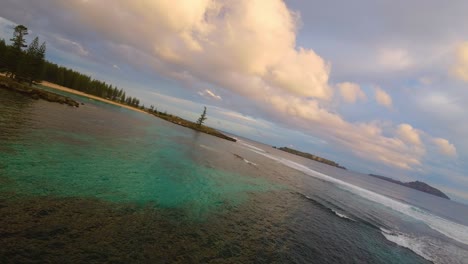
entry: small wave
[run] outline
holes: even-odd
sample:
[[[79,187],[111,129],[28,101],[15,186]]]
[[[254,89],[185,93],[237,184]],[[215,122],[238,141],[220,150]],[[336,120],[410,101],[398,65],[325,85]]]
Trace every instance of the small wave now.
[[[252,151],[281,163],[289,167],[305,173],[310,176],[336,184],[341,188],[358,195],[366,199],[383,205],[393,210],[404,214],[420,221],[428,225],[432,229],[454,240],[463,244],[468,245],[468,227],[429,213],[424,210],[371,191],[329,176],[311,169],[301,164],[282,158],[274,156],[264,152],[256,151],[252,149]]]
[[[332,209],[330,210],[338,216],[342,218],[347,219],[353,221],[355,221],[346,215],[341,213],[339,213],[339,212]]]
[[[304,195],[300,193],[297,194],[299,194],[307,199],[311,201],[316,205],[322,208],[331,212],[337,216],[346,220],[347,220],[355,222],[355,220],[349,217],[343,213],[341,213],[337,210],[328,206],[323,203],[318,201],[318,200],[306,195]]]
[[[412,251],[427,260],[435,263],[439,263],[431,255],[427,250],[426,243],[424,239],[418,238],[414,238],[408,235],[401,233],[395,232],[382,228],[380,228],[383,236],[388,240],[402,247],[404,247]]]
[[[250,165],[252,165],[256,167],[257,167],[257,164],[248,160],[237,154],[233,154],[234,156],[242,160],[246,163]]]
[[[266,151],[262,149],[246,143],[244,142],[239,140],[239,142],[242,146],[243,145],[252,150],[257,151],[264,153],[266,153]]]

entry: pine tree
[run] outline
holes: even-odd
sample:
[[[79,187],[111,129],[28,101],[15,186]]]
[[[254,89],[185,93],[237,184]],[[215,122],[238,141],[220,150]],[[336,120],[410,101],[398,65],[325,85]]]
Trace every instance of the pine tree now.
[[[17,75],[21,77],[21,79],[27,80],[31,86],[35,82],[39,82],[43,74],[43,70],[45,53],[46,47],[44,42],[40,47],[39,44],[39,40],[37,36],[31,43],[27,49],[20,63],[20,66]]]
[[[28,28],[23,25],[17,25],[14,30],[13,37],[13,38],[9,40],[13,42],[13,43],[12,47],[16,50],[21,51],[22,49],[27,47],[27,45],[25,43],[25,36],[28,35]]]
[[[9,49],[9,47],[8,47],[3,39],[0,39],[0,72],[2,72],[6,70],[7,64],[7,56]]]
[[[28,30],[25,26],[21,25],[17,25],[14,30],[13,37],[9,40],[13,42],[13,43],[9,52],[7,56],[6,65],[11,77],[17,78],[17,74],[19,70],[20,63],[23,58],[23,48],[28,47],[25,43],[25,36],[28,35]]]
[[[200,117],[197,121],[196,124],[200,127],[207,118],[206,117],[206,107],[205,105],[204,110]]]

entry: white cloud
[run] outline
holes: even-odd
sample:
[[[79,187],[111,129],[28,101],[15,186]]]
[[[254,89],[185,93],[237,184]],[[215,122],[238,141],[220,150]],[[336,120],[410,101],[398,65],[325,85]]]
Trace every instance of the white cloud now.
[[[375,90],[375,98],[378,104],[388,107],[391,107],[392,105],[392,99],[390,95],[382,89],[380,87],[376,87]]]
[[[455,65],[452,70],[453,74],[458,78],[463,81],[468,82],[468,41],[458,45],[456,52],[456,61]]]
[[[364,100],[367,98],[364,92],[363,92],[358,84],[347,82],[343,82],[345,83],[341,83],[337,84],[337,88],[339,89],[340,93],[343,98],[345,102],[351,103],[355,103],[358,100]]]
[[[205,91],[199,92],[198,93],[199,95],[207,98],[210,98],[218,100],[222,100],[222,97],[218,95],[217,95],[208,89],[203,90]]]
[[[386,69],[389,70],[401,70],[405,69],[409,67],[413,64],[413,61],[409,54],[407,50],[403,49],[392,49],[384,48],[386,49],[381,49],[378,54],[378,63]]]
[[[181,1],[176,5],[170,0],[123,1],[105,0],[84,2],[80,0],[56,1],[56,5],[75,13],[69,19],[89,32],[97,32],[100,37],[107,40],[111,46],[123,51],[117,54],[131,62],[142,63],[165,75],[191,83],[208,83],[220,89],[228,89],[232,92],[254,102],[256,107],[268,118],[318,137],[349,151],[362,158],[402,169],[413,169],[420,166],[424,153],[423,148],[404,143],[409,139],[415,141],[414,137],[402,137],[395,133],[396,129],[387,127],[378,122],[362,123],[349,122],[323,105],[333,97],[333,88],[329,84],[331,64],[312,50],[297,46],[296,39],[299,15],[288,9],[282,0],[231,0],[223,1],[205,0]],[[390,69],[403,69],[412,63],[406,51],[384,50],[380,55],[381,63]],[[366,96],[357,85],[342,84],[346,89],[340,93],[347,102],[363,100]],[[376,99],[378,103],[388,107],[392,106],[392,98],[382,89],[376,88]],[[208,89],[200,93],[213,99],[219,96]],[[114,12],[104,12],[110,5]]]
[[[389,166],[409,170],[414,169],[421,166],[421,160],[425,153],[424,149],[420,147],[416,147],[405,144],[398,136],[393,137],[385,136],[384,131],[384,127],[378,123],[351,123],[346,121],[338,115],[332,113],[321,107],[317,101],[283,96],[273,96],[267,99],[278,115],[289,124],[296,127],[300,127],[303,131],[313,133],[327,140],[335,143],[350,151],[359,157]]]
[[[438,148],[439,152],[445,155],[455,157],[453,156],[457,156],[457,152],[455,146],[448,141],[447,139],[439,138],[434,138],[433,141],[436,145]]]
[[[422,143],[420,136],[420,132],[412,127],[411,125],[407,124],[400,124],[398,127],[397,132],[396,132],[399,138],[400,138],[407,143],[417,145],[419,146],[423,144]]]
[[[211,1],[207,0],[183,1],[176,5],[167,0],[148,1],[138,4],[131,1],[110,1],[110,0],[87,2],[75,0],[57,4],[69,9],[73,9],[79,19],[77,22],[101,33],[108,39],[119,44],[133,46],[150,54],[156,59],[170,64],[166,68],[175,67],[189,69],[192,75],[205,80],[215,73],[224,77],[231,75],[242,75],[268,83],[272,88],[299,95],[319,98],[324,100],[332,98],[332,90],[328,85],[330,65],[312,50],[296,47],[295,41],[298,15],[287,8],[284,2],[279,0],[235,1]],[[101,12],[112,5],[115,12]],[[146,41],[140,41],[143,35]]]
[[[79,43],[63,37],[58,35],[54,35],[55,41],[55,45],[66,51],[72,52],[78,55],[83,56],[88,56],[90,52]]]

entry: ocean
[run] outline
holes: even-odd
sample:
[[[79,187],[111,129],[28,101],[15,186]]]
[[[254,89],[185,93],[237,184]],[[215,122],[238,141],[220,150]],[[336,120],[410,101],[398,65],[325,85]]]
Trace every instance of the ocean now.
[[[243,138],[234,143],[190,130],[145,114],[73,95],[68,95],[85,104],[77,108],[28,98],[0,89],[0,263],[54,262],[59,263],[345,263],[468,263],[468,206],[433,196],[369,176],[332,167],[283,152],[266,145]]]

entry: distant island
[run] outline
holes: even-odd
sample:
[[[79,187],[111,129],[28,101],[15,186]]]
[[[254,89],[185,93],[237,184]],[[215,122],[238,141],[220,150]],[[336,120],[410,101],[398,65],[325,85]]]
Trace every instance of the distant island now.
[[[404,186],[423,192],[437,196],[443,198],[450,200],[450,198],[445,194],[441,191],[423,182],[419,181],[407,182],[402,182],[388,177],[372,174],[368,175],[374,177],[387,181]]]
[[[293,149],[286,147],[282,147],[276,148],[278,147],[272,147],[292,154],[299,156],[309,159],[326,164],[332,166],[346,170],[346,168],[333,161],[314,155],[309,153],[303,152]]]

